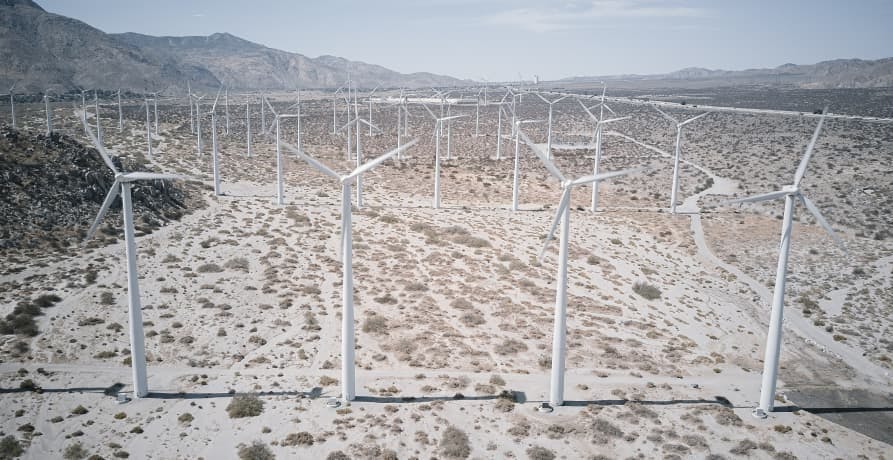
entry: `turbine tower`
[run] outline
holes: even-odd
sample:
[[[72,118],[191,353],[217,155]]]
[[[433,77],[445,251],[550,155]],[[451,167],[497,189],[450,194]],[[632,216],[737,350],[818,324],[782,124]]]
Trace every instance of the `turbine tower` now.
[[[594,123],[594,139],[595,151],[593,173],[596,176],[599,172],[602,148],[601,150],[603,128],[606,124],[629,119],[631,118],[628,116],[609,119],[604,119],[604,108],[606,107],[603,102],[594,107],[586,107],[579,99],[578,102],[590,118]],[[597,181],[592,183],[591,211],[596,213],[598,206],[598,196],[599,182]],[[590,110],[598,106],[602,107],[598,118]]]
[[[139,181],[170,180],[183,179],[174,175],[140,172],[132,172],[126,173],[118,171],[108,154],[88,126],[88,135],[105,163],[115,175],[115,179],[102,205],[96,218],[87,233],[85,243],[94,235],[108,210],[120,192],[122,198],[125,247],[127,262],[129,325],[132,374],[134,391],[134,397],[140,398],[148,396],[148,388],[143,327],[138,279],[136,240],[133,221],[133,208],[131,190],[132,183]]]
[[[401,151],[407,149],[416,143],[415,139],[408,143],[360,166],[350,173],[342,176],[323,164],[292,145],[286,143],[282,144],[320,172],[339,181],[342,187],[341,232],[341,239],[340,248],[342,263],[342,344],[341,350],[342,358],[342,398],[345,403],[354,400],[356,395],[355,362],[354,297],[352,263],[352,227],[351,184],[360,176]]]
[[[759,418],[766,418],[773,409],[777,382],[777,377],[782,335],[784,300],[787,264],[791,241],[793,213],[795,204],[798,199],[814,217],[821,227],[827,232],[838,247],[846,254],[846,250],[840,238],[834,233],[833,229],[814,204],[801,192],[800,184],[806,172],[807,167],[825,120],[826,108],[821,117],[793,178],[793,184],[784,187],[779,191],[728,201],[723,204],[767,201],[783,197],[785,201],[778,262],[764,360],[759,407],[755,408],[753,414]]]
[[[562,405],[564,401],[566,342],[568,247],[570,228],[570,206],[571,194],[574,187],[601,180],[622,176],[641,171],[645,168],[631,169],[582,177],[575,179],[567,179],[547,156],[519,129],[519,135],[523,140],[536,154],[550,173],[562,184],[563,192],[556,213],[539,258],[542,259],[550,241],[559,223],[561,227],[559,252],[552,352],[550,388],[550,405],[554,407]]]
[[[680,122],[675,118],[667,114],[656,106],[651,106],[675,125],[676,133],[676,137],[673,174],[672,183],[670,209],[672,214],[676,214],[677,199],[679,172],[680,168],[681,150],[682,129],[685,125],[695,121],[709,114],[711,112],[706,112],[696,116]]]
[[[554,100],[550,101],[546,99],[539,93],[534,93],[542,100],[548,104],[549,108],[548,117],[547,140],[547,155],[549,159],[551,159],[552,133],[553,105],[570,96],[565,95]]]

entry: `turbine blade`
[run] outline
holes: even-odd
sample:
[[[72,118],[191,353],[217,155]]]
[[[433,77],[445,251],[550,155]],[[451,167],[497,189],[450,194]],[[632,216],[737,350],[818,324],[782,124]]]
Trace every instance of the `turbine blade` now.
[[[601,105],[610,112],[611,112],[612,115],[616,115],[616,112],[612,109],[607,104],[603,103]]]
[[[571,186],[581,185],[593,182],[606,180],[612,178],[631,174],[643,171],[648,168],[641,167],[639,168],[635,168],[611,172],[601,173],[601,174],[585,176],[571,181]]]
[[[537,92],[532,93],[534,94],[546,103],[548,104],[552,104],[540,94]]]
[[[820,133],[825,119],[825,115],[827,111],[827,106],[823,111],[816,128],[804,155],[798,168],[796,171],[793,185],[798,186],[805,174],[808,163],[812,155],[818,137]]]
[[[542,261],[549,244],[553,237],[565,208],[568,206],[570,197],[571,187],[565,187],[562,194],[556,213],[549,231],[544,242],[543,248],[542,248],[538,257],[538,260]]]
[[[357,122],[357,118],[354,118],[348,122],[337,131],[339,132],[351,126]]]
[[[119,193],[120,189],[118,180],[116,179],[112,185],[99,211],[84,240],[85,243],[92,238],[99,226],[112,203]]]
[[[382,132],[382,130],[378,127],[364,119],[360,119],[359,121],[364,124],[371,127],[375,130]]]
[[[437,120],[441,122],[459,118],[463,118],[469,116],[467,115],[455,115],[457,116],[453,116],[445,117]]]
[[[87,121],[85,116],[80,118],[83,125],[92,143],[100,155],[102,159],[109,168],[117,175],[119,172],[112,161],[106,150],[101,146]]]
[[[666,113],[656,106],[652,104],[652,107],[668,120],[674,123],[674,125],[678,125],[679,124],[677,120]]]
[[[578,98],[577,100],[580,105],[589,116],[592,120],[598,122],[598,118],[594,115],[592,113],[588,107],[581,101]]]
[[[698,119],[710,114],[711,112],[706,112],[701,114],[694,117],[688,119],[680,123],[679,126],[683,126],[690,123],[695,121]]]
[[[808,199],[805,195],[799,193],[799,197],[808,210],[811,212],[817,221],[830,236],[838,247],[846,254],[849,254],[843,242],[836,234],[831,226],[822,215],[819,210],[812,201]]]
[[[721,206],[740,203],[765,201],[783,197],[789,194],[789,192],[782,190],[783,191],[778,191],[761,194],[748,197],[724,201],[719,204]]]
[[[433,119],[437,120],[437,116],[434,113],[427,105],[428,104],[422,104],[422,105],[431,116]]]
[[[214,112],[219,99],[220,94],[223,87],[221,86],[218,90],[218,91],[215,97],[214,103],[213,103],[211,112]]]
[[[613,122],[625,120],[632,118],[629,116],[623,116],[625,117],[621,117],[610,119],[605,120],[600,123],[604,124],[611,123]]]
[[[555,165],[542,150],[531,141],[523,131],[519,127],[518,134],[523,141],[532,150],[541,161],[549,172],[561,182],[563,183],[567,180],[565,178]]]
[[[336,179],[341,180],[341,176],[337,173],[319,161],[306,154],[301,150],[289,143],[280,141],[280,145],[294,153],[320,172]]]
[[[120,174],[120,182],[131,182],[141,180],[185,180],[186,178],[182,176],[170,174],[153,173],[145,172],[129,172],[131,173]]]
[[[405,150],[417,143],[418,139],[414,139],[409,142],[399,147],[364,164],[352,172],[340,180],[343,182],[348,181],[373,168],[396,154]]]

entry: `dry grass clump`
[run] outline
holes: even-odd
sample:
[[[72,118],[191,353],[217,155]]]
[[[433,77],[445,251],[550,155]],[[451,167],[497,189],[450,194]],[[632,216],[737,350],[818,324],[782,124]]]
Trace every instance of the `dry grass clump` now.
[[[648,300],[654,300],[660,298],[662,292],[658,288],[646,282],[638,281],[633,285],[633,290],[635,293]]]
[[[11,459],[21,456],[24,452],[22,445],[13,435],[8,435],[0,439],[0,457]]]
[[[239,257],[228,260],[224,265],[224,267],[231,270],[237,270],[245,272],[248,272],[250,265],[248,259],[243,257]]]
[[[612,439],[617,438],[621,438],[624,436],[624,432],[619,428],[603,418],[596,418],[591,425],[594,437],[593,438],[593,442],[597,444],[607,444]]]
[[[81,460],[87,458],[89,452],[82,446],[80,442],[75,442],[75,443],[68,445],[63,452],[63,459],[68,460]]]
[[[550,450],[540,446],[532,446],[531,448],[527,449],[526,453],[531,460],[554,460],[556,456],[554,452]]]
[[[256,395],[250,394],[241,394],[235,396],[227,407],[226,410],[230,417],[231,418],[240,418],[258,416],[263,412],[263,406],[264,404]]]
[[[292,433],[286,436],[286,437],[280,444],[284,446],[308,446],[313,445],[314,441],[313,436],[308,432],[304,431],[302,432]]]
[[[240,444],[237,447],[237,451],[238,457],[242,460],[274,460],[275,456],[268,446],[260,440],[255,440],[250,445]]]
[[[369,316],[365,319],[362,327],[362,331],[367,333],[376,334],[386,334],[388,329],[387,319],[383,316],[376,314],[374,314]]]
[[[224,271],[224,269],[218,265],[214,263],[204,264],[199,266],[196,271],[200,273],[219,273]]]
[[[516,354],[523,351],[527,351],[528,349],[527,345],[519,340],[513,339],[506,339],[500,344],[495,347],[495,352],[500,355],[505,355]]]
[[[465,432],[454,426],[449,426],[444,430],[442,438],[439,445],[440,451],[445,457],[452,458],[469,458],[471,451],[468,437]]]

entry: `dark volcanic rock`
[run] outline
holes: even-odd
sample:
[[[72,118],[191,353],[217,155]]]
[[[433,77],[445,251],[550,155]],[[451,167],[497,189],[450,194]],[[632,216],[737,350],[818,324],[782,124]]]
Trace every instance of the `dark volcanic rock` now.
[[[114,179],[114,175],[102,161],[98,153],[92,148],[87,148],[72,138],[54,133],[50,136],[29,133],[3,127],[0,131],[0,250],[14,248],[64,247],[80,242],[96,215]],[[180,218],[186,210],[190,195],[183,186],[169,181],[135,182],[132,191],[137,229],[147,233],[167,221]],[[111,227],[97,233],[121,234],[121,197],[115,200],[104,222]],[[140,165],[122,163],[118,157],[113,157],[116,167],[121,171],[148,170]]]

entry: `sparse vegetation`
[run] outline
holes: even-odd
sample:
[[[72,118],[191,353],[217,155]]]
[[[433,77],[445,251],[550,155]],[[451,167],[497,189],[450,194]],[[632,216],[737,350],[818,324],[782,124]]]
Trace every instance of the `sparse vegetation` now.
[[[634,283],[633,288],[634,292],[647,300],[653,300],[657,299],[661,297],[661,291],[656,287],[646,282],[639,281]]]
[[[231,418],[237,418],[252,417],[260,415],[263,411],[264,402],[253,394],[240,394],[233,397],[226,410],[230,417]]]
[[[468,437],[465,432],[454,426],[449,426],[444,431],[439,445],[441,453],[448,458],[468,458],[471,453],[471,449]]]
[[[259,440],[255,440],[250,445],[240,444],[237,447],[237,454],[240,460],[274,460],[275,456],[270,448],[266,444]]]

